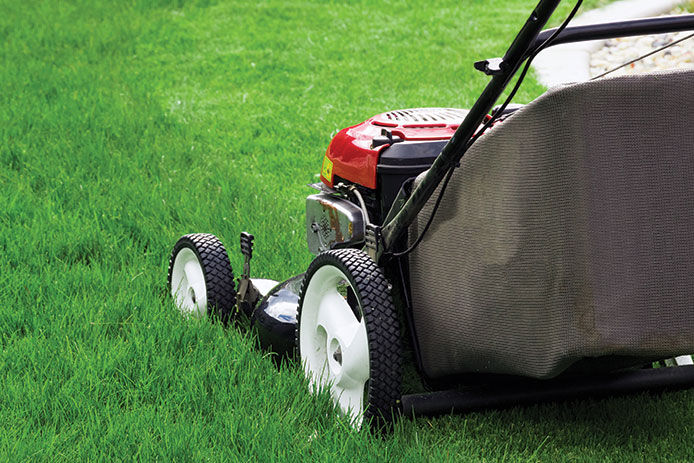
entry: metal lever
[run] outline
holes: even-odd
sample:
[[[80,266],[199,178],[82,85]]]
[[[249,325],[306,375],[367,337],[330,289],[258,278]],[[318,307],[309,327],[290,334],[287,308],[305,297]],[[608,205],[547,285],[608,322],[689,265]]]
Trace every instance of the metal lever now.
[[[237,296],[238,304],[242,312],[243,312],[250,318],[255,305],[259,299],[260,294],[253,284],[250,278],[250,262],[252,258],[254,235],[245,232],[241,232],[240,237],[240,244],[241,252],[244,256],[244,262],[243,271],[239,281]]]
[[[241,232],[240,237],[240,244],[241,252],[245,258],[243,271],[242,278],[246,278],[246,279],[250,277],[250,261],[252,258],[253,248],[253,244],[254,236],[246,232]]]

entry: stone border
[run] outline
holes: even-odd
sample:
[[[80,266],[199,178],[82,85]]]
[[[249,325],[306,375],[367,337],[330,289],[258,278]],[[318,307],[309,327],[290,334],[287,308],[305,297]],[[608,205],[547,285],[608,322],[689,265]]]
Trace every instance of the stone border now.
[[[590,79],[590,55],[603,46],[604,40],[592,41],[561,45],[549,48],[538,55],[533,62],[537,80],[546,87],[550,87],[570,82],[582,82]],[[680,4],[683,0],[620,0],[599,9],[589,11],[576,18],[571,22],[570,26],[602,23],[653,16],[668,12]]]

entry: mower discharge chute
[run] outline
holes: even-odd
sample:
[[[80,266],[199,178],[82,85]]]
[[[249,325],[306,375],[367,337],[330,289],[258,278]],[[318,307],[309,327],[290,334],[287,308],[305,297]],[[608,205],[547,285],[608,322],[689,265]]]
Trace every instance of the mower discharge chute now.
[[[694,29],[694,14],[589,26],[541,31],[560,0],[541,0],[503,58],[474,63],[492,79],[471,109],[425,108],[388,111],[339,132],[330,143],[322,165],[318,192],[306,198],[306,231],[309,250],[317,255],[306,272],[281,283],[250,278],[253,236],[242,232],[241,249],[246,261],[241,277],[235,281],[225,248],[212,234],[185,235],[176,243],[170,260],[169,285],[177,306],[186,313],[213,315],[225,323],[240,315],[250,319],[263,346],[279,354],[297,354],[310,385],[329,390],[337,406],[358,425],[364,420],[389,421],[398,407],[408,414],[429,414],[649,389],[690,387],[694,380],[694,253],[694,70],[605,79],[554,88],[526,106],[493,106],[519,68],[547,46],[578,41]],[[422,380],[437,391],[401,396],[403,344],[409,344]],[[661,360],[673,368],[642,368]]]

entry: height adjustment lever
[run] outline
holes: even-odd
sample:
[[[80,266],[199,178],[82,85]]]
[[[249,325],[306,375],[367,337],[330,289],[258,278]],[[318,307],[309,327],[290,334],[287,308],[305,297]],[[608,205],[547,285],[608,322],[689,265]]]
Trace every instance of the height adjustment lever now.
[[[249,318],[255,306],[260,297],[260,294],[253,284],[250,277],[250,262],[252,258],[253,250],[253,245],[254,235],[245,232],[241,232],[240,237],[240,244],[241,252],[244,257],[244,262],[243,271],[238,283],[237,300],[240,308]]]
[[[249,263],[252,258],[254,236],[246,232],[241,232],[240,237],[240,241],[241,253],[244,255],[245,259],[244,269],[244,273],[246,273],[246,267]]]

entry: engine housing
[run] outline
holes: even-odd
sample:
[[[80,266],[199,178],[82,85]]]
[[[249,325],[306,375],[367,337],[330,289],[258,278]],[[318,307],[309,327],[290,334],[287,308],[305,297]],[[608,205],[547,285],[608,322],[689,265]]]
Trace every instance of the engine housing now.
[[[378,186],[378,171],[381,155],[390,148],[401,142],[417,143],[449,140],[469,111],[453,108],[415,108],[385,112],[375,116],[357,125],[343,129],[333,138],[327,150],[321,171],[321,181],[329,187],[333,187],[335,177],[375,190]],[[432,160],[428,151],[423,159],[418,159],[418,151],[402,150],[397,164],[406,165],[430,165]]]

